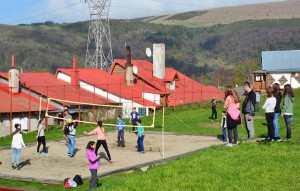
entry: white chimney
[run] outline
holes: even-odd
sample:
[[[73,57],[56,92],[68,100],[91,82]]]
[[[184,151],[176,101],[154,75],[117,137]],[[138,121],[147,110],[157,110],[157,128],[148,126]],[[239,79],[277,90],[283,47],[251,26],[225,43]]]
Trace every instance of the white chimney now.
[[[12,68],[9,70],[8,75],[9,87],[11,92],[14,93],[18,93],[19,91],[19,72],[16,68],[15,70],[15,63],[14,54],[12,54],[11,57],[11,64]]]
[[[161,43],[159,44],[153,44],[153,76],[154,76],[160,79],[164,79],[165,75],[165,44]]]

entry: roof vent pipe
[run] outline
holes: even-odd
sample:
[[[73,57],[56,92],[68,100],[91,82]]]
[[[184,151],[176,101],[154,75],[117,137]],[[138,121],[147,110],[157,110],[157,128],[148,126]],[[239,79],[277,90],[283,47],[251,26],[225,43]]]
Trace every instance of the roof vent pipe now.
[[[131,63],[131,50],[129,45],[126,45],[126,49],[127,63],[125,65],[125,82],[127,86],[132,86],[133,84],[134,77],[133,74],[133,65]]]

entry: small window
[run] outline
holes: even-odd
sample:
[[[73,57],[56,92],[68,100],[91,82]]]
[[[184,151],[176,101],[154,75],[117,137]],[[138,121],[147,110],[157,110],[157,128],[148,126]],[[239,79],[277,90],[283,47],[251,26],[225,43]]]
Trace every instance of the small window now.
[[[146,116],[146,109],[148,108],[139,108],[138,111],[139,116]]]
[[[255,76],[255,82],[261,82],[262,81],[261,78],[262,80],[261,76]]]

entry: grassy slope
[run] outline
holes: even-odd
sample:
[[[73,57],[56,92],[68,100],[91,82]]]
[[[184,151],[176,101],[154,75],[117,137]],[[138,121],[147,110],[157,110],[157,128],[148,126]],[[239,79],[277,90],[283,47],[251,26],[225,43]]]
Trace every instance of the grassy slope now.
[[[267,3],[248,5],[218,8],[201,11],[195,11],[170,15],[166,15],[151,19],[147,18],[142,19],[142,21],[147,22],[159,24],[170,25],[179,25],[191,27],[199,27],[212,26],[218,24],[228,24],[237,22],[242,21],[250,20],[279,19],[283,19],[300,18],[300,13],[298,8],[300,4],[300,2],[296,0],[287,0],[289,1]]]
[[[300,111],[299,107],[294,107],[296,121],[292,122],[293,136],[293,141],[289,142],[264,144],[248,143],[241,142],[239,146],[234,147],[216,146],[201,152],[164,164],[148,168],[147,172],[141,172],[138,168],[135,172],[128,174],[121,174],[100,178],[100,183],[103,185],[97,190],[140,190],[141,188],[147,190],[259,190],[300,190],[300,185],[298,182],[300,175],[297,170],[300,166],[300,155],[298,154],[300,150],[300,141],[299,137],[300,131],[297,127],[297,123]],[[166,116],[166,131],[183,133],[216,134],[220,134],[220,128],[207,127],[209,122],[208,117],[211,114],[209,109],[178,109],[176,113],[169,112]],[[62,190],[62,185],[49,185],[38,183],[0,179],[0,186],[11,186],[31,189],[50,190]],[[260,111],[255,122],[255,127],[258,137],[263,136],[267,133],[262,111]],[[280,119],[280,134],[283,138],[285,134],[285,129],[283,123],[283,119]],[[72,190],[84,190],[88,187],[89,181],[85,181],[84,185]],[[245,130],[239,127],[239,133],[245,136]],[[295,104],[296,106],[300,104],[300,99],[296,99]],[[300,97],[300,91],[296,91],[296,98]],[[215,127],[219,127],[219,122],[215,122]],[[160,118],[158,117],[157,122],[160,123]],[[178,123],[178,118],[183,121]],[[158,126],[155,130],[160,130]],[[50,137],[48,132],[48,138]]]

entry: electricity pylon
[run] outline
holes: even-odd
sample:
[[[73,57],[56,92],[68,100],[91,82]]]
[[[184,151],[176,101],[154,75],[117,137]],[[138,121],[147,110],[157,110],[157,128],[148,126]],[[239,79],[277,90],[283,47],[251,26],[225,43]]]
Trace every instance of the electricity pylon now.
[[[111,2],[111,0],[81,0],[82,2],[87,3],[89,8],[90,14],[90,20],[88,37],[85,68],[88,64],[92,68],[99,68],[106,71],[108,70],[113,61],[112,50],[111,38],[110,33],[109,17],[109,13]]]

